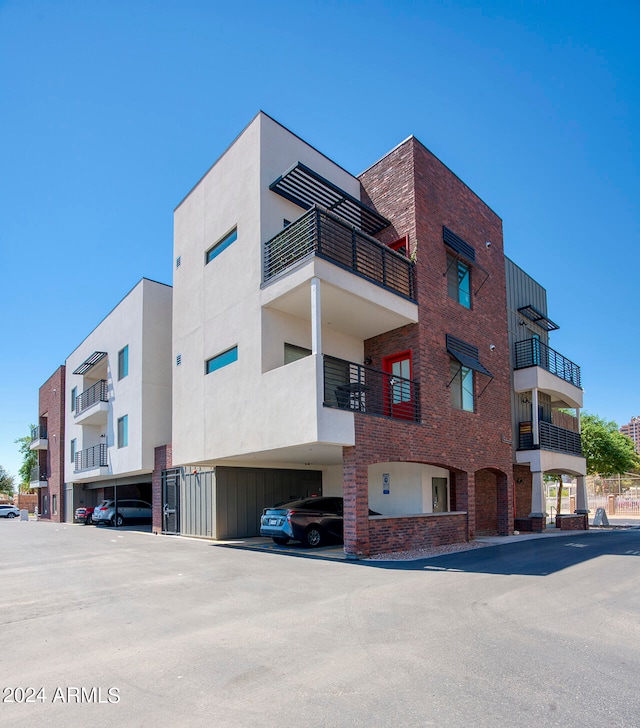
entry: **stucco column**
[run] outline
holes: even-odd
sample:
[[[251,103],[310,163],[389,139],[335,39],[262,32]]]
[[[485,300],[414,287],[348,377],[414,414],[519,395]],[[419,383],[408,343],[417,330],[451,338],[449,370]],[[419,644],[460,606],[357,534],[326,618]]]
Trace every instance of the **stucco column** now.
[[[586,480],[585,476],[577,476],[576,495],[576,513],[581,514],[589,514],[588,508],[586,484]]]
[[[311,280],[311,317],[312,339],[312,355],[322,354],[321,315],[321,283],[319,278],[313,277]]]
[[[529,517],[545,517],[546,510],[546,506],[544,494],[544,480],[542,472],[532,472],[532,487],[531,510]]]

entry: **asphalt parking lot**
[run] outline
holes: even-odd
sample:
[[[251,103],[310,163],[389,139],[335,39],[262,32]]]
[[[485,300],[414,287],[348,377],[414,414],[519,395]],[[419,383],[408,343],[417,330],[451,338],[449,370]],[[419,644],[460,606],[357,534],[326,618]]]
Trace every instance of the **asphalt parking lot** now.
[[[126,530],[14,521],[0,522],[2,631],[0,724],[4,726],[131,726],[162,725],[271,728],[278,725],[351,726],[577,726],[637,726],[640,709],[640,621],[638,617],[640,578],[640,529],[572,534],[514,542],[413,562],[353,562],[324,558],[286,558],[283,554]]]

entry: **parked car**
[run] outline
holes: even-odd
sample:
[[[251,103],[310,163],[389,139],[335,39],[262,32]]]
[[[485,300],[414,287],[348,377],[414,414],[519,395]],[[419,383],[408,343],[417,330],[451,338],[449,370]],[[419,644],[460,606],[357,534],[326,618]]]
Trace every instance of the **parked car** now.
[[[276,544],[285,545],[291,540],[299,541],[309,547],[317,547],[330,542],[342,543],[343,539],[343,499],[339,497],[312,497],[289,502],[263,510],[260,525],[260,535],[272,538]],[[380,515],[373,511],[369,510],[369,515]]]
[[[92,522],[97,525],[101,524],[105,524],[121,526],[126,523],[139,522],[146,522],[150,523],[152,519],[152,508],[151,504],[145,501],[137,499],[117,499],[117,513],[116,510],[116,501],[112,499],[102,500],[100,505],[96,506],[92,514]]]
[[[0,505],[0,517],[3,517],[12,519],[20,515],[20,510],[13,505],[2,504],[4,505]]]
[[[75,520],[86,525],[90,525],[92,522],[92,515],[95,507],[78,507],[75,512]]]

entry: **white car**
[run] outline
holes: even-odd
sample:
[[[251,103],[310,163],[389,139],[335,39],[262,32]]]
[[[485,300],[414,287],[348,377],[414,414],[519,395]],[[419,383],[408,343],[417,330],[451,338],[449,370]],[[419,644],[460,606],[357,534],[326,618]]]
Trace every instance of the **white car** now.
[[[94,510],[92,516],[92,522],[97,525],[104,524],[108,524],[114,526],[121,526],[128,522],[150,523],[152,519],[152,507],[150,503],[138,499],[125,498],[117,500],[117,514],[116,511],[116,501],[112,499],[103,500]]]
[[[4,504],[0,506],[0,517],[3,517],[12,519],[20,516],[20,510],[13,505],[8,505]]]

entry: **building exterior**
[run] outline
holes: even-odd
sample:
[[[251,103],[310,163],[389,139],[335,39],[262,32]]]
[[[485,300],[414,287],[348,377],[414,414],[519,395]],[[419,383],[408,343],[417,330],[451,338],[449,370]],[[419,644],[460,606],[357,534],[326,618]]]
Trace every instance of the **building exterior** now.
[[[38,463],[31,471],[30,487],[36,490],[38,514],[42,517],[57,522],[64,521],[64,478],[65,384],[65,366],[61,365],[39,389],[38,408],[38,423],[31,431],[31,450],[37,451]]]
[[[583,515],[588,514],[586,492],[586,460],[582,454],[580,432],[580,410],[584,404],[580,367],[549,345],[549,333],[560,328],[547,315],[546,290],[507,257],[506,266],[509,338],[509,348],[513,373],[512,404],[513,424],[515,499],[516,526],[522,530],[543,530],[545,521],[544,475],[567,475],[576,479],[576,511]]]
[[[151,486],[155,460],[155,448],[171,442],[171,338],[172,290],[170,286],[143,278],[66,359],[66,381],[64,401],[67,407],[64,457],[66,490],[65,519],[72,522],[75,507],[96,505],[102,498],[135,497],[151,502]]]
[[[640,453],[640,417],[633,417],[629,423],[620,427],[620,432],[628,436],[634,443],[636,451]]]
[[[356,178],[266,115],[260,112],[176,209],[173,332],[173,392],[172,501],[182,501],[174,530],[217,538],[252,534],[261,508],[288,497],[315,492],[344,497],[345,551],[351,556],[465,540],[479,533],[511,534],[516,511],[514,463],[521,483],[517,509],[528,517],[537,513],[538,474],[558,466],[552,455],[521,456],[514,438],[511,337],[508,322],[508,281],[500,218],[469,188],[412,136]],[[530,388],[514,370],[519,393],[535,390],[540,401],[556,387],[536,380]],[[564,402],[578,404],[578,393],[561,385]],[[573,460],[561,466],[581,471]]]

